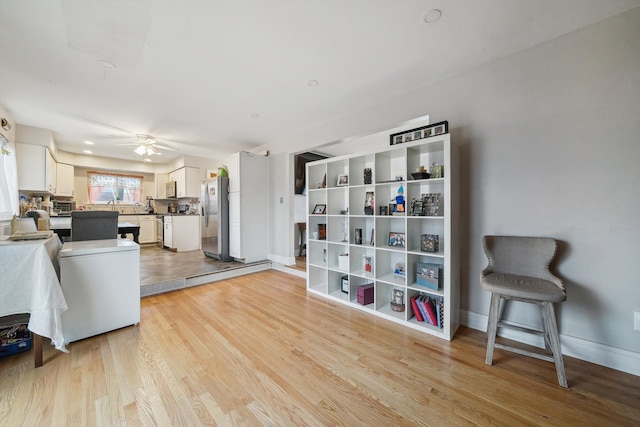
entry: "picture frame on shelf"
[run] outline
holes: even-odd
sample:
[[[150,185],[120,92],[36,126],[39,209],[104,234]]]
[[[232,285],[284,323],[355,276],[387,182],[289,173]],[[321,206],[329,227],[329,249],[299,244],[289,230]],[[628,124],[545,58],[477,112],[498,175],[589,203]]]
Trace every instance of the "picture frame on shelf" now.
[[[369,191],[365,193],[365,198],[364,211],[365,215],[373,215],[374,213],[374,193],[373,191]]]
[[[326,224],[318,224],[318,240],[326,240],[327,237],[326,232]]]
[[[405,294],[403,290],[393,288],[392,293],[392,298],[390,304],[391,309],[394,311],[399,312],[403,312],[405,309],[404,298],[404,294]]]
[[[349,184],[349,178],[347,174],[339,174],[337,180],[337,186],[348,186]]]
[[[448,121],[444,121],[433,124],[397,133],[395,133],[390,135],[390,145],[395,145],[429,137],[449,133],[448,125]]]
[[[372,169],[370,168],[365,168],[363,172],[363,177],[364,183],[365,185],[372,184]]]
[[[340,280],[341,282],[341,292],[345,293],[349,293],[349,280],[347,275],[343,275]]]
[[[435,253],[439,251],[439,236],[434,234],[422,234],[421,237],[421,242],[420,249],[422,252],[426,252]]]
[[[404,262],[398,262],[395,264],[394,271],[394,277],[397,278],[405,278],[406,276],[406,266]]]
[[[362,228],[355,228],[354,233],[354,243],[358,245],[361,245],[362,243],[362,232],[363,232]]]
[[[316,204],[313,210],[312,214],[325,214],[326,212],[326,204]]]
[[[405,233],[397,232],[389,232],[388,241],[388,246],[403,248],[405,247]]]
[[[411,203],[411,211],[410,215],[415,216],[424,216],[423,207],[423,200],[418,200],[414,199]]]

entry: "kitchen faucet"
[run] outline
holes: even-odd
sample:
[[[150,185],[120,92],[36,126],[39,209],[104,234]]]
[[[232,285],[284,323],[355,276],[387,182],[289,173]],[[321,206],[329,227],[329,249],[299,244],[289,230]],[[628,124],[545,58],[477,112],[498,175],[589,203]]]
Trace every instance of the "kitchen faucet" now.
[[[112,204],[112,206],[111,210],[114,211],[115,209],[115,202],[112,198],[112,200],[108,201],[107,205]]]

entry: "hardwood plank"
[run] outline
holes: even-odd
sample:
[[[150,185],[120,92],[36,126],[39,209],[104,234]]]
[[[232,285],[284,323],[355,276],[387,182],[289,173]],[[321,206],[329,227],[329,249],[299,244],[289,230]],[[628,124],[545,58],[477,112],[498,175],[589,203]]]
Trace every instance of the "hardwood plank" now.
[[[565,356],[565,365],[570,389],[558,387],[555,369],[551,363],[496,350],[493,366],[485,366],[486,334],[463,327],[450,343],[305,292],[305,280],[276,271],[266,271],[142,299],[141,324],[70,344],[70,354],[63,354],[44,346],[47,363],[34,370],[32,354],[26,353],[0,359],[0,426],[27,425],[194,425],[631,425],[640,425],[640,378]]]

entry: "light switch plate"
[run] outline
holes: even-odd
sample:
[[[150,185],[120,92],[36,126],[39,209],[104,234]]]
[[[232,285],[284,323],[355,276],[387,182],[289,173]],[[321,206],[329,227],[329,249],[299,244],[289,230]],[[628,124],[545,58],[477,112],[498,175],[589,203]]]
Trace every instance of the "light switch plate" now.
[[[640,331],[640,311],[634,311],[634,330]]]

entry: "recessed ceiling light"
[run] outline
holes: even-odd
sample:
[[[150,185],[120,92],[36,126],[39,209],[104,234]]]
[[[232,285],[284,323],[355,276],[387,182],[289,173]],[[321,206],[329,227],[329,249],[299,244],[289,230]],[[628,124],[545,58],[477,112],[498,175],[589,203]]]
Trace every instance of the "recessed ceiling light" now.
[[[250,118],[255,119],[262,117],[259,115],[261,114],[255,113],[254,113],[250,115]]]
[[[438,9],[432,9],[424,14],[421,19],[421,22],[427,24],[431,24],[436,22],[441,18],[442,14],[442,12]]]
[[[94,142],[87,140],[82,142],[85,144],[88,145],[94,145]]]
[[[93,154],[94,153],[90,150],[83,150],[83,153],[89,154]]]
[[[320,83],[316,80],[309,80],[307,83],[308,86],[313,87],[317,87],[319,84]]]

